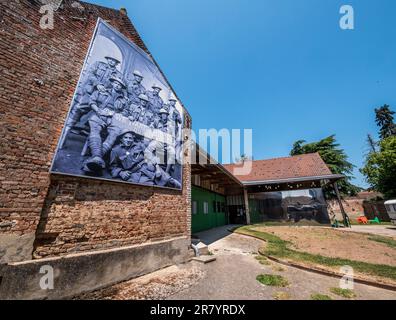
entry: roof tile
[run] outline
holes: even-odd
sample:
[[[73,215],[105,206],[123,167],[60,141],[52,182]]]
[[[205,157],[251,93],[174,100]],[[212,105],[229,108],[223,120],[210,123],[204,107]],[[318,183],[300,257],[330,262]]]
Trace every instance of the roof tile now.
[[[241,181],[261,181],[285,179],[331,175],[332,173],[320,156],[319,153],[313,153],[311,154],[305,154],[296,156],[263,160],[253,161],[251,173],[247,175],[234,175]],[[237,167],[241,167],[241,164],[229,164],[223,166],[233,174],[233,169]]]

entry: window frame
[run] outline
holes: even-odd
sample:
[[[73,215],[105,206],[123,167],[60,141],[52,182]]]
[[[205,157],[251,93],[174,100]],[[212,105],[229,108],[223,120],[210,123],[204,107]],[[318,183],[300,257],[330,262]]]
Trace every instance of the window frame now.
[[[198,213],[198,201],[192,201],[192,207],[191,211],[192,215],[197,215]]]
[[[207,215],[208,213],[209,215],[209,203],[206,201],[204,201],[203,204],[203,214]]]

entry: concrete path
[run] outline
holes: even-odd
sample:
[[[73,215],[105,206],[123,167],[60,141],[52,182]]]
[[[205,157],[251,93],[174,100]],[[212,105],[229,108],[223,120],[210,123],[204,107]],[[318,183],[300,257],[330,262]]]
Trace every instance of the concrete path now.
[[[181,291],[167,299],[211,299],[249,300],[256,299],[275,299],[275,296],[280,296],[286,299],[301,300],[310,298],[312,294],[319,293],[328,295],[334,299],[343,299],[329,292],[330,288],[339,286],[339,279],[320,275],[270,262],[270,265],[261,265],[255,258],[258,248],[263,245],[262,241],[252,238],[227,232],[229,226],[219,228],[199,234],[201,240],[209,245],[209,250],[218,258],[215,262],[199,266],[205,274],[202,280],[188,289]],[[396,299],[396,292],[355,284],[356,299]],[[281,275],[289,281],[290,285],[285,288],[275,288],[262,285],[256,280],[256,276],[263,273]]]
[[[367,233],[384,236],[389,236],[395,238],[396,238],[396,226],[390,225],[353,225],[352,228],[346,228],[341,230],[343,230],[362,233]]]
[[[205,244],[209,246],[211,244],[231,234],[228,230],[233,230],[231,229],[241,226],[239,225],[227,225],[205,231],[194,233],[194,236],[196,236]]]

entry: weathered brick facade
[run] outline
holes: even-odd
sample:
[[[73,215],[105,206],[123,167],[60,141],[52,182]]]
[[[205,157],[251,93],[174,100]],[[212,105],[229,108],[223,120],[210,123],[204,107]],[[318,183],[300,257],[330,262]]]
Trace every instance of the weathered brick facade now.
[[[103,18],[147,52],[146,48],[130,21],[124,12],[83,3],[84,11],[73,5],[74,1],[64,1],[62,8],[55,13],[54,30],[42,30],[39,25],[40,18],[39,5],[27,0],[2,1],[0,3],[0,262],[11,262],[57,256],[94,250],[100,250],[169,239],[182,236],[189,238],[191,221],[190,212],[191,190],[189,165],[183,168],[183,192],[79,178],[50,175],[49,170],[79,77],[98,17]],[[7,239],[9,248],[25,235],[31,235],[31,249],[27,248],[27,253],[21,254],[26,248],[17,248],[10,258],[1,260],[6,255],[7,248],[2,247],[1,240]],[[186,123],[191,124],[191,120],[186,112]]]

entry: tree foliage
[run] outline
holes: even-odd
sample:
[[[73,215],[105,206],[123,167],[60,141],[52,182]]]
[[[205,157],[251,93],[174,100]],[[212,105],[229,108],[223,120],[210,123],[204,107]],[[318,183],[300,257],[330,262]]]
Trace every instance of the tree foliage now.
[[[365,166],[360,170],[366,177],[367,182],[376,190],[384,194],[386,198],[392,198],[396,197],[396,136],[391,136],[382,140],[380,143],[378,152],[371,152],[366,159]]]
[[[343,174],[346,178],[338,183],[341,193],[345,195],[355,195],[362,189],[350,183],[352,176],[354,165],[348,161],[348,158],[345,152],[336,141],[335,135],[332,135],[317,142],[308,143],[304,140],[299,140],[294,143],[290,154],[293,156],[295,155],[313,153],[318,152],[333,174]],[[335,195],[332,188],[326,188],[325,190],[328,197],[334,197]]]
[[[375,109],[376,121],[377,126],[380,128],[379,135],[381,140],[374,145],[377,147],[370,147],[371,151],[366,155],[365,166],[359,171],[366,176],[366,180],[371,186],[375,190],[383,193],[386,198],[396,197],[396,126],[394,122],[394,116],[395,112],[390,109],[389,105],[385,105]],[[368,143],[371,144],[370,138]]]
[[[381,138],[381,139],[385,139],[391,136],[395,136],[396,134],[396,126],[394,123],[394,116],[395,112],[390,110],[390,106],[386,104],[384,106],[375,109],[376,119],[377,126],[381,128],[379,134]]]
[[[375,141],[373,137],[369,134],[367,136],[367,142],[369,149],[369,155],[372,152],[376,152],[377,150],[378,142]]]
[[[246,155],[247,154],[242,154],[240,157],[236,157],[234,163],[243,163],[247,161],[252,161],[253,159],[254,158]]]

